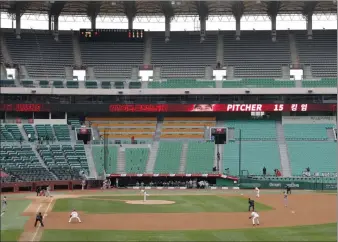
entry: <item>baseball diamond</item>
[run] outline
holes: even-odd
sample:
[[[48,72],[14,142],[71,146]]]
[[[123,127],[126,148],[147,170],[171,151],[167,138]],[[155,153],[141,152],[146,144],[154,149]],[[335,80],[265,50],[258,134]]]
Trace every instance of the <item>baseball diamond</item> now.
[[[289,207],[285,208],[282,194],[278,191],[261,191],[262,195],[256,203],[256,209],[260,216],[260,228],[252,228],[251,222],[248,218],[251,212],[247,212],[247,198],[256,194],[246,190],[242,196],[237,192],[225,191],[210,191],[204,194],[197,191],[161,191],[149,190],[149,194],[153,194],[152,201],[175,201],[175,203],[146,205],[142,204],[127,204],[126,201],[142,201],[142,196],[137,192],[110,191],[57,193],[53,198],[35,197],[30,194],[12,195],[9,199],[9,210],[2,217],[2,227],[11,228],[17,226],[12,222],[25,220],[22,230],[2,230],[1,235],[10,240],[27,241],[127,241],[133,240],[166,241],[193,241],[197,240],[226,241],[240,240],[245,241],[293,240],[301,238],[307,240],[334,241],[336,237],[335,225],[336,219],[336,198],[335,194],[305,192],[297,192],[290,197]],[[44,215],[45,227],[38,230],[33,226],[37,209]],[[82,223],[75,221],[68,223],[69,215],[74,207],[81,217]],[[9,214],[15,212],[16,219]],[[277,235],[283,232],[283,238]],[[325,200],[325,206],[320,205]],[[27,207],[27,201],[31,202]],[[19,207],[22,211],[17,211]]]

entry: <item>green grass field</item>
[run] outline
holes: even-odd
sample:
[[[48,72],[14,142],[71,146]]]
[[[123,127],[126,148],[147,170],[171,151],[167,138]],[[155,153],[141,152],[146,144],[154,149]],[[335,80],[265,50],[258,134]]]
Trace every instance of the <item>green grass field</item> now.
[[[175,201],[175,204],[169,205],[154,205],[150,206],[126,204],[124,200],[140,200],[142,196],[112,196],[70,199],[58,199],[53,208],[53,212],[67,212],[74,208],[87,213],[167,213],[184,213],[207,212],[243,212],[248,210],[248,204],[247,199],[240,197],[224,197],[211,195],[201,196],[196,195],[182,196],[178,195],[176,196],[152,196],[147,199],[154,200],[166,200]],[[272,209],[272,208],[263,204],[255,203],[256,210],[260,211]],[[110,200],[98,200],[100,199],[112,199]]]
[[[8,201],[8,205],[6,209],[5,213],[2,214],[1,219],[1,241],[17,241],[23,231],[24,224],[25,224],[29,217],[21,216],[21,213],[28,207],[31,202],[32,201],[27,200],[14,200],[12,201]]]
[[[74,230],[45,230],[42,237],[42,241],[337,241],[337,224],[326,224],[328,225],[305,226],[277,228],[266,228],[262,229],[258,228],[252,229],[233,230],[195,231],[177,231],[173,232],[167,231],[108,231],[104,230],[100,231],[95,230],[95,231],[88,230],[84,231]]]

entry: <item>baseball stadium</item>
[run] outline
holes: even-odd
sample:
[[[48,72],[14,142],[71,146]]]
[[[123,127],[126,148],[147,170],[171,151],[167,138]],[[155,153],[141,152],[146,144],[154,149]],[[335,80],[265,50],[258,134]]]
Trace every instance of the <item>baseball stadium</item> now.
[[[0,141],[1,217],[1,241],[328,241],[337,241],[337,5],[336,1],[111,1],[0,1],[1,13]]]

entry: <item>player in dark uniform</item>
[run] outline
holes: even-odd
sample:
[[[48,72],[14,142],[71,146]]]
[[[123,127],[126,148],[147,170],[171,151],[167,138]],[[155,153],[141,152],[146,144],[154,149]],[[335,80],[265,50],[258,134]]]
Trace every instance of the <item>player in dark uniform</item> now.
[[[291,187],[287,185],[286,186],[286,190],[287,194],[291,194]]]
[[[44,227],[43,221],[43,217],[41,212],[39,212],[36,216],[36,218],[35,222],[34,227],[36,227],[38,222],[40,222],[41,227]]]
[[[254,200],[251,200],[250,198],[248,199],[249,207],[248,211],[251,211],[250,209],[252,208],[252,211],[256,211],[255,210],[255,207]]]

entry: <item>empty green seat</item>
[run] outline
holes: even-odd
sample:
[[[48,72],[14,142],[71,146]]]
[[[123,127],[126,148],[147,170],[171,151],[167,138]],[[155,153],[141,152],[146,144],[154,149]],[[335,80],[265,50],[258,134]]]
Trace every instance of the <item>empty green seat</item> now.
[[[111,146],[107,147],[107,159],[108,160],[104,161],[105,157],[104,145],[92,145],[92,150],[93,158],[98,175],[99,174],[104,174],[104,170],[105,171],[110,174],[112,174],[116,173],[117,169],[117,165],[118,147],[114,146]]]
[[[66,83],[66,87],[69,88],[79,88],[79,82],[77,81],[67,81]]]
[[[285,124],[283,125],[284,129],[284,134],[286,139],[289,140],[327,140],[328,138],[326,129],[329,128],[333,128],[333,124]]]
[[[97,89],[98,87],[98,85],[96,81],[85,81],[85,87],[89,89]]]
[[[45,80],[40,80],[39,82],[39,86],[42,88],[49,88],[50,86],[49,81]]]
[[[192,141],[188,143],[188,147],[186,157],[186,173],[207,173],[211,173],[214,165],[215,153],[215,144],[210,142],[194,142]]]
[[[125,149],[126,169],[126,173],[133,173],[140,174],[145,173],[146,166],[149,155],[149,149],[147,148],[127,148]]]
[[[217,86],[216,85],[215,81],[198,81],[194,79],[169,79],[166,81],[157,81],[149,82],[148,87],[151,88],[214,88]]]
[[[142,85],[140,81],[136,82],[130,82],[129,84],[129,88],[132,89],[140,89]]]
[[[120,81],[115,81],[114,84],[115,88],[118,89],[124,89],[124,82]]]
[[[157,154],[156,161],[154,169],[154,173],[170,173],[175,174],[179,172],[181,154],[182,152],[182,143],[180,142],[172,142],[160,141],[159,146]]]
[[[271,140],[276,139],[276,126],[275,121],[267,120],[230,120],[225,122],[225,126],[230,128],[234,128],[235,135],[235,139],[238,139],[240,130],[242,130],[241,133],[243,141],[244,140]]]
[[[55,80],[57,81],[53,81],[53,87],[58,88],[64,88],[64,86],[63,81]]]
[[[7,79],[9,80],[0,80],[0,86],[3,87],[15,87],[16,85],[15,86],[15,81],[11,79]]]
[[[22,83],[21,84],[25,87],[33,87],[34,85],[33,80],[24,80],[20,82]]]
[[[244,79],[236,81],[229,81],[227,80],[222,82],[222,87],[225,88],[251,88],[249,87],[256,88],[288,88],[295,87],[295,81],[289,80],[281,81],[273,79],[267,78],[256,78],[258,79],[252,78],[246,78],[248,79]]]
[[[53,124],[53,127],[56,137],[58,141],[69,141],[71,140],[70,137],[68,125],[59,125],[55,124],[54,126]]]
[[[101,84],[101,88],[106,89],[111,89],[111,82],[109,81],[102,81]]]
[[[323,78],[319,80],[303,80],[302,83],[302,87],[307,88],[318,88],[333,87],[333,88],[337,86],[337,79],[333,78]]]
[[[337,150],[337,145],[335,142],[321,141],[310,141],[306,142],[302,141],[288,141],[287,144],[289,157],[293,175],[302,175],[302,174],[306,167],[310,168],[312,172],[336,172]]]

